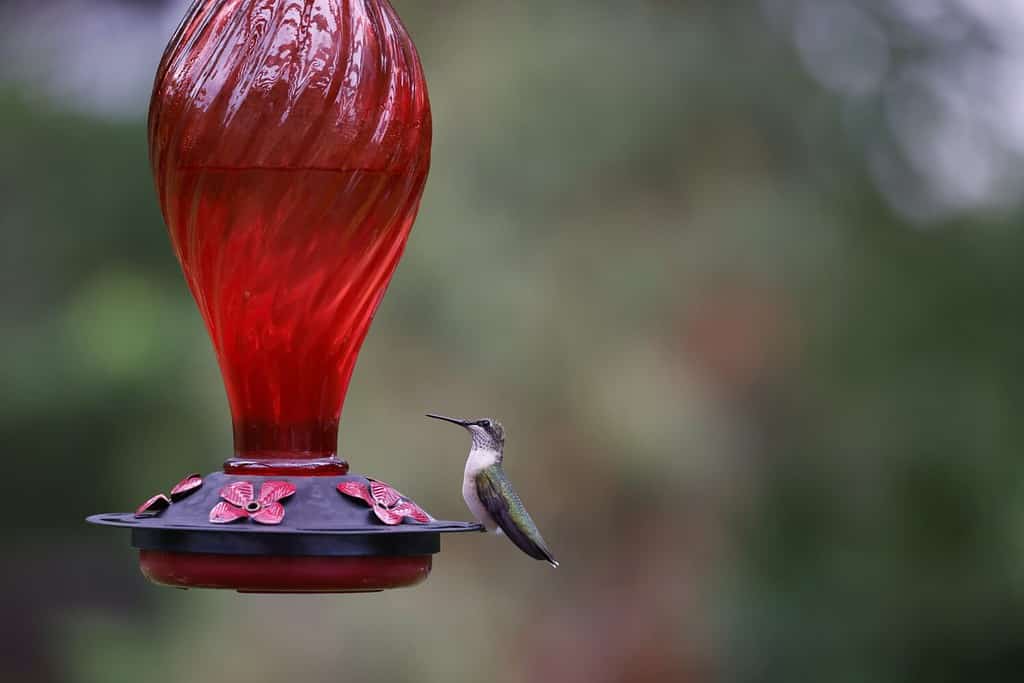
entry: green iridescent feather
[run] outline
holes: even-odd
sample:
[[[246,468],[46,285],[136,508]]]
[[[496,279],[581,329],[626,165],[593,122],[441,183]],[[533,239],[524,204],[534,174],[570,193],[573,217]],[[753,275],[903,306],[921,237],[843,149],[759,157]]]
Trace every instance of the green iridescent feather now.
[[[536,526],[503,470],[502,466],[496,463],[480,471],[475,477],[476,491],[481,502],[501,529],[515,545],[528,555],[536,559],[547,561],[557,568],[558,564],[552,555]]]

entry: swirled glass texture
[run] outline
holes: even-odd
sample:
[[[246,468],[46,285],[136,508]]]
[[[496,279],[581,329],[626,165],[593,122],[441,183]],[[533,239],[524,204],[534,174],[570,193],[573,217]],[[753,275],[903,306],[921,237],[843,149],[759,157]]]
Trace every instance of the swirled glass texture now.
[[[410,37],[387,0],[199,0],[194,3],[165,52],[157,74],[149,118],[151,162],[171,242],[217,353],[233,418],[236,458],[276,461],[329,458],[335,454],[341,408],[359,350],[375,312],[401,256],[418,208],[430,164],[431,116],[422,67]]]

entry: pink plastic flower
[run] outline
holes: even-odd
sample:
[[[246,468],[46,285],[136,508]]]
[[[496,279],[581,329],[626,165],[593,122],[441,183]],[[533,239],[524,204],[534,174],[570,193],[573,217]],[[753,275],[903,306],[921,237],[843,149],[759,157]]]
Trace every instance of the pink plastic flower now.
[[[368,485],[358,481],[342,481],[337,488],[339,492],[345,495],[361,499],[371,507],[379,520],[385,524],[392,526],[402,523],[405,517],[424,523],[432,521],[432,517],[416,504],[389,485],[371,478]]]
[[[154,517],[159,515],[171,505],[171,501],[166,494],[161,493],[154,495],[136,509],[135,514],[135,518]]]
[[[177,502],[189,495],[202,486],[203,480],[200,474],[196,473],[187,476],[172,488],[170,492],[170,498],[172,502]]]
[[[136,518],[156,517],[171,506],[172,502],[178,502],[200,488],[204,482],[200,474],[196,473],[185,477],[172,488],[169,496],[162,493],[153,496],[137,508],[135,514]]]
[[[270,481],[262,484],[258,498],[254,494],[254,487],[252,483],[243,481],[225,485],[220,492],[221,501],[210,511],[209,522],[217,524],[224,524],[247,518],[262,524],[272,525],[281,524],[285,514],[284,506],[279,502],[295,494],[296,488],[293,484],[283,481]]]

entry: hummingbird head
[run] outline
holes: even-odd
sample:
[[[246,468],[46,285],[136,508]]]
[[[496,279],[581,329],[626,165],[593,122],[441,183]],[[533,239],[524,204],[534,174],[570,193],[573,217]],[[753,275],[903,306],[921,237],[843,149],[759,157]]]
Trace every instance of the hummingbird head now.
[[[504,440],[504,433],[502,425],[498,421],[487,418],[476,420],[469,420],[454,418],[433,414],[427,414],[428,417],[445,421],[461,426],[471,433],[473,449],[484,449],[496,451],[499,455],[503,452]]]

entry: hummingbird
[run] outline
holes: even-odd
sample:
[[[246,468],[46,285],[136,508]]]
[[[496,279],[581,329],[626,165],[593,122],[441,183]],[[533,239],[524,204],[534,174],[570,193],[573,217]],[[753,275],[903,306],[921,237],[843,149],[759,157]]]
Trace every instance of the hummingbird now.
[[[462,493],[467,506],[480,523],[490,532],[504,533],[519,549],[534,559],[546,561],[556,568],[560,565],[554,558],[503,469],[504,431],[500,423],[492,419],[466,420],[431,414],[426,415],[431,418],[445,421],[461,426],[471,433],[472,443],[465,467]]]

